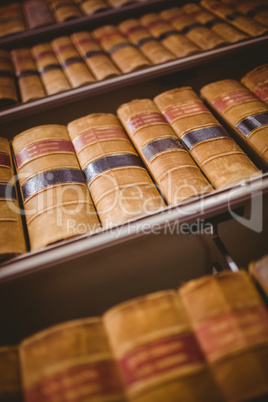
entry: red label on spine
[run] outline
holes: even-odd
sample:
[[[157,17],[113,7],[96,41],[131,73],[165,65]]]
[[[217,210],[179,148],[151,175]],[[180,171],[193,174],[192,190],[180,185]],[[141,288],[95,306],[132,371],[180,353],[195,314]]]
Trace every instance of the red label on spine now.
[[[47,51],[40,52],[39,54],[35,56],[35,60],[39,61],[40,60],[46,57],[50,56],[55,57],[55,53],[51,50],[47,50]]]
[[[96,41],[94,39],[90,38],[83,38],[85,39],[76,40],[77,45],[79,46],[90,43],[91,44],[96,44]]]
[[[123,38],[121,33],[119,32],[113,32],[105,34],[98,38],[99,42],[101,42],[101,43],[114,37],[116,37]]]
[[[139,25],[137,26],[135,26],[130,28],[125,32],[127,36],[129,36],[134,33],[142,31],[146,33],[147,33],[145,28],[143,26]]]
[[[123,139],[127,139],[128,141],[128,138],[123,129],[119,127],[113,128],[115,127],[109,127],[107,128],[95,128],[85,132],[77,137],[73,140],[73,144],[74,148],[77,153],[83,148],[88,145],[90,145],[99,141],[104,140]]]
[[[147,24],[146,23],[146,28],[149,30],[157,26],[161,25],[166,24],[166,21],[161,19],[159,19],[154,21],[153,21]]]
[[[45,141],[41,141],[30,146],[25,148],[16,155],[16,163],[18,168],[27,162],[40,156],[57,152],[63,152],[74,153],[74,150],[71,141],[59,140],[47,140]]]
[[[9,167],[9,168],[11,167],[11,163],[10,158],[8,154],[2,153],[0,151],[0,167]]]
[[[258,97],[264,101],[267,99],[268,95],[268,83],[263,84],[265,85],[260,86],[254,90],[254,92]]]
[[[257,100],[256,96],[248,91],[246,90],[241,90],[239,91],[233,92],[219,97],[213,102],[213,106],[214,106],[216,110],[222,113],[228,108],[244,102],[255,100]]]
[[[15,65],[19,65],[21,63],[28,62],[32,62],[33,64],[33,58],[30,56],[24,55],[26,56],[14,56],[13,58],[13,62]]]
[[[168,122],[170,123],[177,119],[187,116],[193,115],[206,112],[207,113],[209,113],[209,111],[203,103],[199,102],[193,102],[191,103],[183,104],[181,105],[172,107],[164,111],[163,113]]]
[[[75,50],[74,45],[70,44],[63,44],[65,45],[56,46],[56,53],[59,54],[64,51],[67,50]]]
[[[137,115],[131,118],[127,121],[127,126],[130,132],[132,133],[141,128],[145,126],[156,124],[167,124],[166,120],[165,119],[160,113],[156,112],[152,112],[148,113]]]

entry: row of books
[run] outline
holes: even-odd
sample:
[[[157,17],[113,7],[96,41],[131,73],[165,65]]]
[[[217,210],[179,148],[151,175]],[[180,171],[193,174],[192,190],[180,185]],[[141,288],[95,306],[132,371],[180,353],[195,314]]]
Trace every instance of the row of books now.
[[[267,28],[252,20],[251,29],[247,25],[243,32],[218,19],[213,15],[197,4],[187,4],[181,8],[174,8],[162,11],[160,14],[154,13],[143,15],[139,20],[131,19],[121,22],[118,26],[108,25],[96,29],[92,32],[78,32],[69,36],[63,36],[55,39],[51,42],[35,45],[32,49],[26,48],[12,50],[10,54],[4,50],[0,50],[0,98],[3,105],[20,101],[25,102],[51,95],[107,78],[140,69],[152,64],[157,64],[167,62],[176,58],[180,58],[228,44],[240,41],[250,36],[257,36],[266,32]],[[16,77],[20,95],[19,99],[16,91]]]
[[[201,89],[201,95],[208,105],[208,109],[191,87],[176,88],[158,95],[153,99],[139,99],[120,105],[117,115],[104,113],[91,114],[71,122],[66,127],[62,125],[45,125],[32,128],[16,136],[12,142],[15,163],[24,209],[19,208],[14,184],[11,151],[8,140],[0,139],[0,187],[1,205],[0,255],[4,257],[20,253],[26,250],[19,213],[25,214],[32,251],[58,241],[86,232],[94,232],[100,227],[109,228],[135,218],[159,211],[166,205],[177,205],[194,197],[201,197],[218,189],[225,188],[239,182],[262,174],[247,153],[266,171],[268,167],[268,105],[237,81],[229,79],[207,85]],[[233,136],[229,135],[210,111],[214,111],[225,122]],[[254,70],[257,75],[262,68]],[[246,154],[237,142],[245,149]],[[251,81],[246,77],[245,82]]]
[[[44,330],[23,340],[18,346],[0,347],[0,401],[18,401],[35,402],[75,401],[122,402],[133,401],[137,402],[220,401],[238,402],[253,401],[265,401],[268,396],[268,310],[246,271],[241,270],[236,273],[226,272],[213,276],[205,276],[182,285],[178,291],[170,290],[156,292],[120,304],[105,312],[102,317],[86,318],[66,322]]]

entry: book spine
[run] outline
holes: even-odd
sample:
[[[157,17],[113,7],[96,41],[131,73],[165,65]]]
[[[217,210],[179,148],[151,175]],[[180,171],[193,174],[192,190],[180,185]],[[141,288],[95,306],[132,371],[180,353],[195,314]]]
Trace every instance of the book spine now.
[[[43,84],[46,91],[48,95],[52,95],[61,92],[71,89],[71,88],[64,73],[50,44],[48,43],[43,43],[33,47],[31,50],[33,56]]]
[[[247,156],[214,117],[196,94],[190,87],[185,87],[167,91],[155,97],[154,101],[172,127],[202,171],[216,189],[228,186],[257,174],[262,174]]]
[[[136,49],[120,32],[115,26],[111,25],[107,25],[96,29],[92,32],[93,37],[98,40],[102,48],[109,54],[111,58],[117,66],[123,73],[127,73],[141,68],[149,65],[150,64],[149,60],[144,57],[139,50]]]
[[[12,60],[15,70],[18,82],[22,102],[26,102],[44,97],[46,95],[35,63],[31,53],[30,49],[26,48],[22,49],[11,50],[11,56]]]
[[[170,126],[160,112],[152,100],[147,99],[142,100],[137,100],[121,105],[117,112],[120,120],[154,179],[163,195],[169,204],[175,205],[191,197],[206,193],[212,190],[210,185],[199,169]]]
[[[92,37],[89,32],[78,32],[70,36],[76,48],[92,73],[93,73],[97,80],[101,80],[110,77],[116,76],[120,74],[120,72],[112,62],[105,51],[102,50],[102,49]]]
[[[25,17],[27,23],[28,29],[33,29],[44,26],[49,25],[54,23],[54,20],[51,15],[49,9],[45,0],[27,0],[23,2],[23,10]]]
[[[266,297],[267,301],[268,299],[268,254],[267,254],[260,259],[256,261],[251,262],[249,265],[249,272],[251,276],[255,281]]]
[[[23,18],[23,12],[22,14],[21,4],[17,2],[1,7],[0,8],[0,24],[1,26],[0,37],[3,37],[8,35],[25,31],[25,26]]]
[[[268,167],[268,138],[267,134],[268,124],[268,105],[260,100],[258,97],[247,89],[239,82],[234,80],[224,80],[209,84],[201,88],[201,95],[214,111],[227,123],[239,140],[255,153],[256,158],[260,160],[264,166]]]
[[[139,21],[149,32],[152,36],[159,40],[162,45],[178,58],[187,56],[199,52],[200,48],[186,37],[182,35],[156,13],[151,13],[145,15],[141,17]]]
[[[26,339],[20,344],[19,348],[24,396],[26,402],[43,402],[61,400],[82,401],[89,401],[93,400],[121,402],[125,401],[122,385],[117,366],[113,358],[105,331],[101,319],[97,318],[92,318],[73,321],[55,326]]]
[[[15,76],[9,52],[4,50],[0,50],[0,107],[10,104],[18,102],[18,98],[16,88],[15,80]]]
[[[75,88],[89,83],[94,82],[94,78],[88,69],[83,60],[77,51],[70,38],[66,36],[52,40],[51,44],[60,64],[72,87]]]
[[[111,114],[93,114],[69,123],[68,129],[75,150],[82,169],[86,175],[87,183],[98,213],[103,226],[107,227],[124,222],[135,217],[158,211],[164,207],[162,199],[144,166],[118,120],[117,117]]]
[[[107,10],[109,7],[104,0],[75,0],[75,2],[79,7],[84,14],[89,15],[94,14],[94,13]]]
[[[0,260],[4,260],[16,255],[26,252],[26,247],[23,228],[20,214],[20,210],[15,183],[15,174],[13,168],[10,146],[8,140],[0,137]]]
[[[268,105],[268,64],[266,64],[256,68],[248,73],[241,79],[241,83],[245,86],[263,101],[267,103]]]
[[[179,8],[170,8],[172,9],[165,10],[160,13],[160,16],[167,21],[177,30],[184,35],[190,40],[203,50],[208,50],[224,45],[225,41],[215,33],[209,29],[204,26],[193,18],[185,13]]]
[[[22,394],[21,383],[19,362],[18,349],[16,346],[10,346],[8,347],[0,347],[0,402],[22,402]]]
[[[72,0],[47,0],[49,6],[52,13],[54,17],[57,22],[62,22],[66,21],[70,19],[76,18],[81,16],[81,14],[77,7],[75,5]]]
[[[118,8],[128,4],[130,3],[130,4],[134,2],[134,3],[138,1],[136,0],[107,0],[107,2],[110,6],[114,8]]]
[[[55,125],[45,125],[30,129],[16,136],[13,141],[13,146],[19,181],[22,194],[31,246],[33,250],[41,248],[58,241],[86,232],[91,232],[99,228],[99,224],[92,201],[88,192],[84,175],[80,168],[71,142],[65,126]]]
[[[242,3],[241,3],[236,6],[236,9],[243,14],[254,19],[255,20],[259,23],[268,28],[268,4],[261,0],[259,1],[251,1],[253,0]]]

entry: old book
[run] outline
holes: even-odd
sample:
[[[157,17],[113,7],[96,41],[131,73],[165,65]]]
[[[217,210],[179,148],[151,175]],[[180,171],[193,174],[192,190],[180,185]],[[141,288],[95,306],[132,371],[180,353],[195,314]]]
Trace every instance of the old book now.
[[[18,98],[17,93],[15,81],[15,76],[9,52],[5,50],[0,49],[0,107],[7,106],[13,103],[18,102]]]
[[[154,64],[164,63],[165,62],[174,59],[174,55],[170,51],[164,47],[158,39],[154,37],[140,24],[138,20],[133,19],[129,19],[119,24],[118,27],[121,32]]]
[[[138,49],[134,47],[120,31],[115,26],[111,25],[107,25],[96,29],[92,32],[94,38],[98,40],[101,46],[110,56],[113,61],[119,68],[123,73],[127,73],[147,66],[150,64],[149,60],[144,57]]]
[[[71,87],[64,73],[50,44],[48,43],[43,43],[34,46],[31,50],[33,56],[42,82],[47,94],[51,95],[71,89]]]
[[[107,53],[104,51],[102,49],[92,37],[89,32],[84,31],[82,32],[78,32],[71,35],[71,38],[78,51],[90,70],[98,81],[109,77],[116,76],[120,74],[120,72],[112,62]]]
[[[36,250],[58,241],[86,232],[92,232],[100,226],[86,184],[84,175],[81,170],[66,128],[60,125],[44,125],[27,130],[16,136],[13,141],[13,146],[19,181],[21,189],[31,247],[32,250]]]
[[[23,10],[27,25],[29,29],[33,29],[44,26],[49,25],[54,23],[54,20],[50,12],[46,2],[45,0],[25,0],[23,3]]]
[[[122,384],[118,369],[113,357],[107,336],[101,318],[90,318],[72,321],[52,327],[28,338],[21,343],[19,347],[21,366],[22,382],[25,402],[69,401],[124,402],[124,397]]]
[[[260,397],[268,394],[268,312],[252,282],[246,272],[242,271],[236,273],[228,272],[221,273],[215,276],[206,276],[200,279],[191,281],[179,289],[179,296],[190,317],[196,336],[213,372],[214,377],[222,391],[226,401],[256,401]]]
[[[140,19],[141,24],[151,33],[153,37],[157,38],[168,50],[178,58],[187,56],[199,52],[200,48],[176,30],[156,13],[152,13],[143,15]]]
[[[219,123],[206,107],[190,86],[167,91],[154,98],[155,103],[161,111],[202,171],[216,189],[232,185],[235,183],[261,173],[249,158],[236,143],[233,139]]]
[[[216,82],[204,86],[201,90],[201,95],[210,106],[228,125],[240,142],[244,144],[246,148],[253,152],[256,158],[261,161],[266,168],[268,167],[268,105],[262,101],[254,94],[237,81],[229,79]]]
[[[22,402],[22,396],[21,383],[19,362],[18,349],[16,346],[7,346],[5,347],[0,347],[0,402]]]
[[[125,385],[127,400],[133,402],[142,402],[165,401],[171,402],[184,401],[218,401],[222,400],[220,393],[213,379],[203,354],[192,331],[190,321],[182,304],[173,290],[150,294],[121,304],[105,312],[103,319],[106,330]]]
[[[268,27],[268,5],[266,0],[235,0],[237,1],[231,0],[223,0],[223,2],[233,7],[240,12],[254,19],[265,26]]]
[[[3,37],[8,35],[17,33],[25,31],[25,27],[21,5],[19,2],[16,2],[11,4],[0,7],[0,22],[1,28],[0,33],[0,37]]]
[[[81,13],[76,6],[72,0],[47,0],[47,2],[54,17],[57,22],[61,22],[81,16]]]
[[[182,7],[183,11],[188,14],[197,21],[214,32],[219,36],[223,38],[227,43],[235,43],[248,38],[248,36],[219,18],[216,17],[198,4],[192,3],[187,3]]]
[[[108,9],[109,7],[105,1],[103,0],[74,0],[84,14],[89,15],[93,14],[97,12],[103,11]]]
[[[0,137],[0,261],[8,259],[12,257],[26,252],[26,247],[24,233],[20,214],[21,212],[18,200],[15,184],[15,175],[13,167],[10,146],[8,140]]]
[[[35,63],[31,53],[31,50],[27,48],[20,49],[16,49],[11,51],[11,56],[18,82],[21,98],[22,102],[26,102],[44,97],[46,95]]]
[[[247,87],[250,91],[254,92],[260,99],[268,104],[268,64],[264,64],[264,65],[256,67],[256,68],[252,70],[244,76],[241,80],[242,84]]]
[[[51,43],[52,47],[57,56],[58,60],[62,67],[72,87],[75,88],[89,83],[94,82],[94,78],[88,69],[83,60],[77,51],[70,38],[65,36],[54,39]]]
[[[146,0],[107,0],[107,3],[112,7],[116,8],[124,6],[129,4],[141,2]]]
[[[108,227],[128,221],[127,220],[161,210],[165,205],[162,199],[144,166],[118,120],[116,116],[112,114],[91,114],[68,124],[68,130],[80,163],[82,169],[86,176],[88,186],[102,224],[104,227]]]
[[[154,103],[154,102],[148,99],[144,99],[133,101],[120,106],[117,112],[120,119],[140,155],[155,181],[164,197],[169,204],[175,205],[189,198],[210,192],[212,189],[210,185],[178,138],[173,130]]]
[[[268,29],[250,17],[244,15],[238,11],[220,1],[216,0],[201,0],[201,5],[219,17],[230,23],[243,32],[253,37],[262,35],[267,32]]]
[[[167,21],[177,30],[184,35],[190,40],[203,50],[209,50],[223,45],[226,43],[223,38],[219,36],[215,33],[197,21],[189,15],[185,13],[179,7],[175,7],[170,9],[162,11],[160,14],[161,17]]]
[[[256,261],[251,262],[249,265],[249,272],[250,274],[254,279],[263,291],[267,298],[268,298],[268,254],[265,255],[265,256],[260,259]]]

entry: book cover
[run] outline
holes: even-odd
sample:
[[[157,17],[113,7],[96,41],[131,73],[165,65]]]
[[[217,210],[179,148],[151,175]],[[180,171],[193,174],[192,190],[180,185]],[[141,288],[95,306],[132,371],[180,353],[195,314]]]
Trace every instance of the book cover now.
[[[0,108],[18,102],[17,90],[16,89],[15,76],[13,66],[11,60],[10,54],[8,51],[0,49]]]
[[[265,26],[268,27],[268,3],[262,0],[248,0],[246,1],[242,0],[238,1],[230,0],[221,0],[225,3],[233,7],[237,10],[243,14],[255,19],[256,21]]]
[[[17,33],[25,31],[25,26],[23,18],[23,14],[21,6],[22,5],[18,2],[12,2],[12,4],[7,5],[0,7],[0,22],[1,26],[0,37],[3,37],[8,35]]]
[[[52,12],[54,17],[57,22],[61,22],[76,18],[81,16],[81,13],[72,0],[47,0],[47,2],[51,11]]]
[[[55,22],[50,12],[46,2],[45,0],[25,0],[23,3],[23,10],[28,29],[33,29],[44,26],[52,24]]]
[[[94,13],[107,10],[109,7],[105,1],[103,0],[74,0],[77,6],[79,6],[79,7],[84,14],[89,15],[94,14]]]
[[[241,83],[245,86],[263,101],[267,103],[268,105],[268,64],[264,64],[264,65],[259,66],[249,72],[241,79]]]

